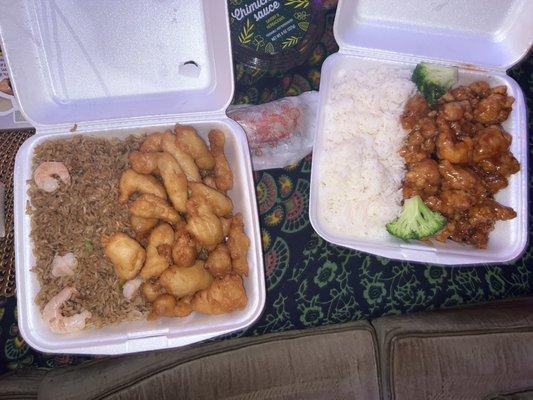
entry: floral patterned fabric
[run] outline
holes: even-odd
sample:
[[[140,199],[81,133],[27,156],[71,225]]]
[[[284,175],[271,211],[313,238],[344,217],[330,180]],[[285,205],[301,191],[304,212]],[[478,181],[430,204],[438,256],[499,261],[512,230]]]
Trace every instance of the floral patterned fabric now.
[[[384,315],[405,313],[533,294],[533,251],[531,233],[528,247],[525,254],[511,265],[503,265],[447,268],[434,265],[399,262],[346,249],[325,242],[313,230],[309,222],[308,211],[311,155],[299,163],[284,169],[264,171],[255,174],[267,283],[267,297],[265,310],[261,318],[248,330],[229,336],[255,335],[377,317]],[[237,65],[235,69],[237,85],[234,103],[260,103],[318,88],[321,64],[326,57],[337,50],[332,31],[334,11],[327,13],[326,32],[307,63],[282,75],[253,71]],[[51,368],[62,365],[78,363],[89,358],[76,356],[42,354],[30,348],[19,335],[16,320],[16,300],[0,300],[0,372],[31,365]],[[530,111],[533,99],[533,56],[532,55],[510,71],[510,75],[519,82],[525,93]],[[530,156],[533,160],[532,145],[530,137]],[[531,114],[528,128],[532,129]],[[533,220],[530,210],[529,221]]]

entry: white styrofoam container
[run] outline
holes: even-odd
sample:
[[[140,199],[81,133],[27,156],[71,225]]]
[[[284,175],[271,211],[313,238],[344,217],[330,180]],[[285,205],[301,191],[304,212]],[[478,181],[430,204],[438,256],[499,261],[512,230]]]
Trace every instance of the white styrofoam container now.
[[[25,115],[36,127],[36,134],[25,142],[17,154],[14,181],[15,198],[14,202],[18,323],[23,337],[29,345],[43,352],[87,354],[120,354],[182,346],[248,327],[261,315],[265,301],[265,286],[258,215],[248,145],[242,128],[224,115],[234,91],[227,5],[224,0],[181,0],[154,2],[135,0],[89,2],[70,0],[41,1],[35,0],[0,0],[0,35],[9,66],[13,87]],[[244,310],[223,315],[211,316],[195,313],[185,318],[161,318],[155,321],[140,321],[116,324],[99,329],[88,329],[75,334],[61,335],[52,333],[44,323],[34,299],[39,290],[39,283],[31,270],[35,261],[30,235],[30,218],[26,213],[28,181],[32,174],[32,158],[36,146],[45,141],[71,137],[70,127],[77,123],[76,135],[123,138],[172,128],[176,122],[193,125],[205,139],[210,128],[220,128],[226,135],[226,155],[234,176],[234,188],[229,193],[237,210],[243,214],[246,232],[251,241],[248,257],[250,273],[243,281],[249,301]],[[200,67],[195,76],[181,73],[181,65],[192,60]]]
[[[526,0],[469,0],[411,0],[401,1],[379,0],[339,0],[334,27],[334,34],[340,50],[326,59],[322,67],[317,128],[314,145],[310,190],[310,220],[317,233],[328,241],[346,247],[393,259],[449,265],[457,265],[508,262],[519,257],[526,247],[528,231],[527,125],[525,101],[520,86],[504,72],[525,55],[533,42],[533,2]],[[517,217],[510,221],[499,221],[490,236],[488,248],[481,250],[451,242],[428,245],[418,242],[404,242],[391,236],[384,240],[370,240],[338,234],[324,223],[319,195],[320,188],[319,179],[324,150],[325,139],[323,133],[325,104],[330,94],[330,89],[340,69],[356,65],[370,68],[377,64],[391,64],[414,67],[420,60],[459,66],[459,84],[466,84],[481,79],[486,80],[492,85],[506,85],[509,95],[515,98],[512,113],[503,126],[513,137],[511,149],[521,165],[521,171],[509,178],[509,186],[496,195],[495,199],[517,211]]]

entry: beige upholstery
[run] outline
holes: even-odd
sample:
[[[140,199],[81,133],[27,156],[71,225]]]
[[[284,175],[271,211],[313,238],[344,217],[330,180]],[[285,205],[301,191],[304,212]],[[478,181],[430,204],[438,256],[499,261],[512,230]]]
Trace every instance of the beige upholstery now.
[[[306,331],[233,340],[179,349],[104,360],[80,367],[70,367],[53,371],[43,379],[38,398],[55,400],[60,399],[95,398],[116,399],[329,399],[349,399],[376,400],[380,398],[373,329],[366,321]]]
[[[441,311],[396,317],[384,317],[373,322],[377,332],[380,350],[382,381],[385,397],[398,400],[435,399],[482,399],[493,393],[525,388],[533,386],[533,302],[532,299],[509,303],[496,303],[477,308]]]

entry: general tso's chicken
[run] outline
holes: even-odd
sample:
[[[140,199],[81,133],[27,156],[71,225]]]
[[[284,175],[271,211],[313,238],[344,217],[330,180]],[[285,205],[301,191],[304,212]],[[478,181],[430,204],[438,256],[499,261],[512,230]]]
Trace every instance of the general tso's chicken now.
[[[224,192],[232,189],[233,185],[233,174],[229,166],[228,162],[224,153],[225,137],[224,133],[222,131],[214,129],[209,132],[208,136],[210,144],[211,152],[214,158],[215,163],[214,168],[216,186],[220,190]]]
[[[161,275],[171,264],[171,247],[174,241],[174,231],[171,226],[165,223],[160,223],[150,234],[146,250],[146,260],[140,272],[140,275],[144,280]]]
[[[152,152],[146,153],[135,151],[130,154],[128,158],[131,168],[136,172],[140,174],[152,174],[159,175],[159,172],[157,168],[158,153]]]
[[[474,138],[474,147],[473,158],[476,163],[484,160],[491,159],[503,153],[507,153],[511,144],[512,138],[509,134],[502,130],[499,126],[492,125],[478,131]]]
[[[189,185],[191,192],[191,197],[201,198],[205,200],[215,215],[221,217],[230,214],[233,208],[233,203],[231,199],[223,194],[217,190],[205,185],[201,183],[195,183],[191,182]]]
[[[236,275],[231,274],[215,280],[208,288],[196,293],[192,300],[192,306],[193,310],[201,313],[214,315],[221,314],[244,309],[247,303],[247,297],[240,277]]]
[[[178,300],[173,296],[169,294],[162,294],[157,297],[153,302],[151,312],[148,317],[148,320],[152,320],[157,318],[158,316],[167,317],[186,317],[192,313],[192,308],[191,303],[192,297],[185,297],[179,300]]]
[[[232,217],[227,243],[232,261],[232,267],[233,271],[240,275],[248,275],[248,268],[247,253],[250,246],[250,241],[244,231],[244,224],[242,215],[239,213]]]
[[[154,227],[158,224],[158,218],[144,218],[133,215],[130,215],[130,224],[132,228],[136,233],[138,237],[142,237]]]
[[[188,195],[187,179],[181,168],[175,159],[167,152],[159,153],[157,166],[163,180],[164,186],[175,209],[181,212],[185,212]]]
[[[177,145],[184,151],[192,156],[199,168],[206,170],[214,169],[215,161],[204,140],[199,136],[194,128],[190,126],[176,124],[175,129]]]
[[[400,154],[404,159],[407,165],[411,166],[423,160],[430,158],[435,149],[435,140],[431,137],[425,137],[420,130],[413,129],[409,134],[404,145],[400,151]]]
[[[132,214],[138,217],[146,218],[159,219],[178,226],[182,221],[180,216],[177,211],[164,200],[154,195],[148,194],[143,194],[131,204],[129,208],[131,213]]]
[[[212,211],[205,200],[201,198],[190,198],[187,203],[187,223],[186,228],[189,233],[197,240],[200,245],[212,250],[215,246],[223,240],[223,236],[221,221]]]
[[[440,183],[441,179],[437,162],[431,159],[425,159],[413,165],[406,173],[403,186],[403,192],[404,198],[410,198],[416,195],[420,195],[422,199],[428,196],[436,194],[440,187]]]
[[[440,212],[448,217],[453,217],[456,213],[466,211],[475,204],[479,200],[476,196],[463,190],[452,189],[443,190],[438,196],[430,196],[425,201],[426,204],[431,210]]]
[[[487,125],[504,122],[508,117],[512,110],[512,106],[514,102],[514,98],[506,95],[507,94],[493,93],[479,102],[473,112],[475,120]]]
[[[228,247],[225,244],[221,243],[210,253],[205,264],[205,268],[215,277],[221,277],[230,273],[232,268],[231,258]]]
[[[175,266],[182,268],[183,267],[188,267],[192,266],[195,262],[198,256],[197,252],[196,245],[193,240],[189,233],[185,229],[181,229],[176,231],[175,235],[175,239],[172,248],[172,258]]]
[[[439,159],[448,161],[454,164],[467,164],[472,160],[473,146],[473,142],[470,137],[466,137],[458,141],[449,123],[442,118],[437,118],[437,123],[439,131],[436,142],[437,155]]]
[[[164,290],[158,281],[156,281],[148,280],[143,283],[141,287],[141,292],[146,299],[150,302],[154,302],[157,297],[165,293],[165,288]]]
[[[491,90],[490,85],[485,81],[476,81],[469,85],[468,87],[475,96],[480,97],[486,97],[490,94]]]
[[[130,196],[136,192],[155,195],[164,199],[168,198],[164,187],[156,178],[150,175],[140,174],[129,168],[128,170],[124,171],[119,182],[119,203],[123,204],[127,202]]]
[[[409,130],[413,129],[415,125],[420,118],[424,116],[430,111],[429,106],[425,98],[421,95],[415,95],[408,100],[405,106],[404,111],[400,119],[402,125],[405,130]]]
[[[180,268],[175,266],[171,266],[162,273],[159,281],[162,287],[166,289],[171,294],[179,298],[190,295],[192,295],[198,291],[206,288],[210,286],[213,280],[213,278],[209,272],[205,269],[203,261],[199,260],[192,266]]]
[[[108,236],[102,236],[102,244],[104,247],[104,253],[114,265],[116,274],[121,280],[126,281],[135,278],[142,267],[146,257],[145,251],[139,243],[124,233],[118,232]]]
[[[451,164],[448,160],[442,160],[439,165],[439,169],[442,180],[442,189],[445,190],[449,189],[458,190],[462,190],[466,192],[480,196],[486,195],[486,189],[483,185],[482,181],[478,175],[470,168]]]

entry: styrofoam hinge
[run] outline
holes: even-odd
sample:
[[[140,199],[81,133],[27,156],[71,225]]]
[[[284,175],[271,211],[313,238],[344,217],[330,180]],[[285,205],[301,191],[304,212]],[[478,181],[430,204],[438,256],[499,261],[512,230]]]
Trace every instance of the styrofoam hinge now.
[[[226,118],[225,111],[214,111],[212,112],[178,114],[128,118],[108,120],[90,121],[82,121],[64,124],[48,125],[40,125],[36,126],[36,134],[47,133],[47,134],[60,133],[64,133],[68,131],[75,133],[76,131],[91,132],[115,129],[137,128],[150,127],[161,125],[165,125],[187,121],[187,123],[221,119]]]
[[[490,72],[492,71],[505,73],[506,69],[504,68],[482,66],[464,63],[456,61],[437,58],[424,57],[411,54],[407,54],[383,51],[382,50],[368,49],[357,47],[348,47],[341,47],[338,53],[377,60],[409,63],[430,62],[448,66],[455,66],[466,69],[485,72]]]

